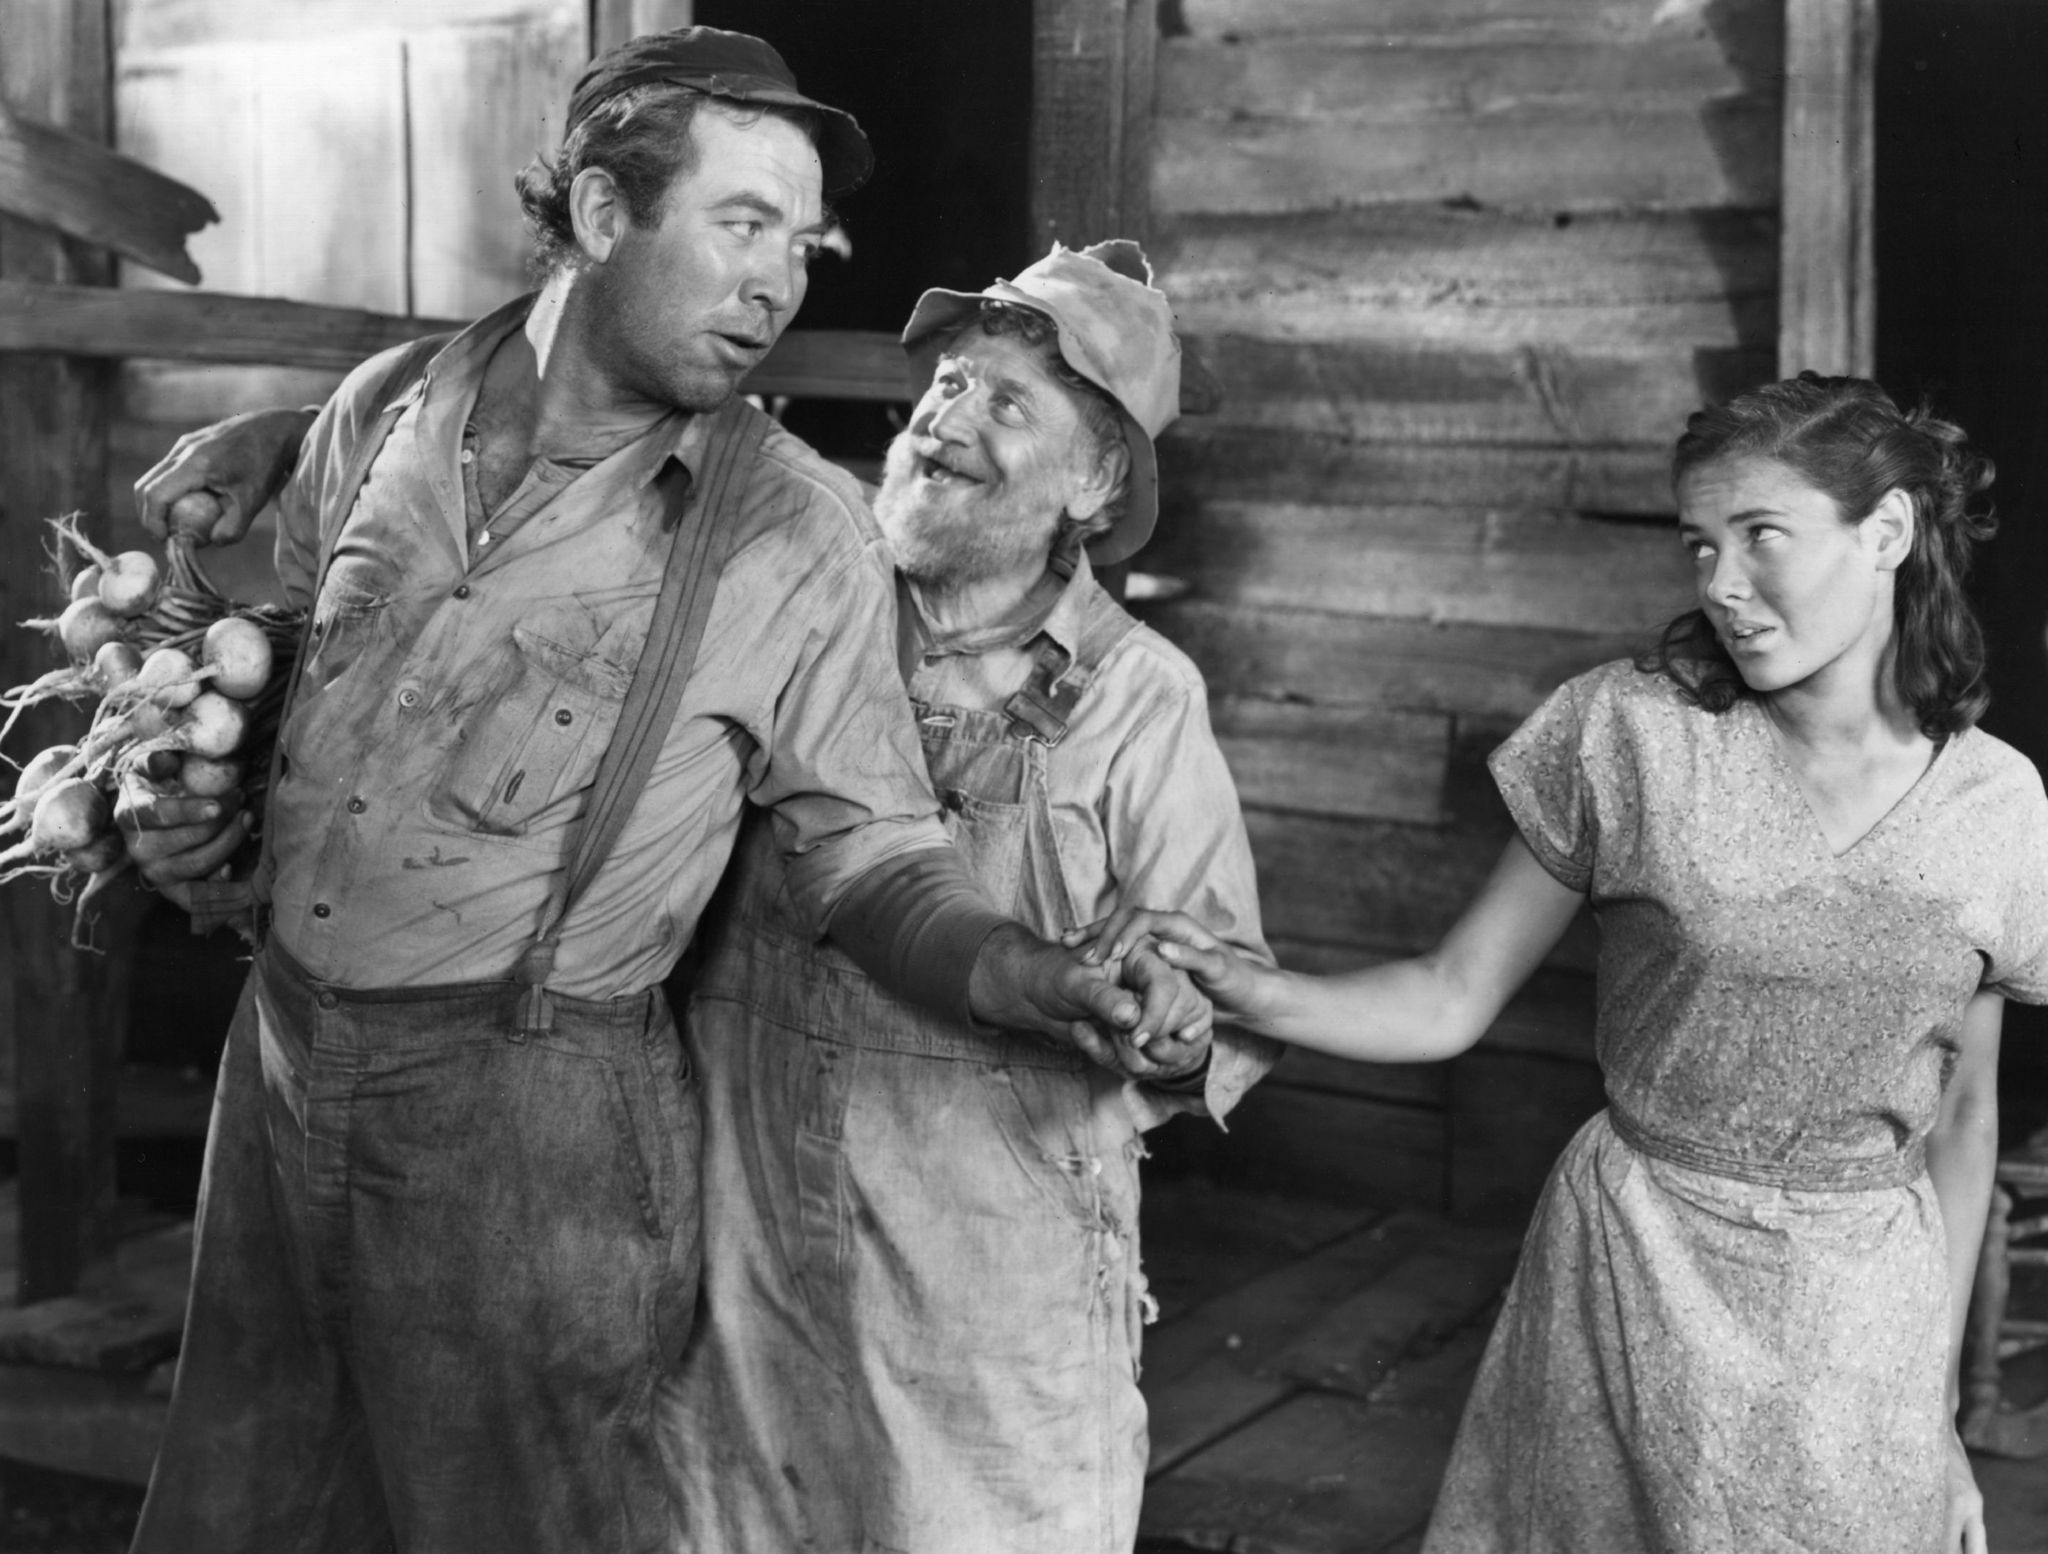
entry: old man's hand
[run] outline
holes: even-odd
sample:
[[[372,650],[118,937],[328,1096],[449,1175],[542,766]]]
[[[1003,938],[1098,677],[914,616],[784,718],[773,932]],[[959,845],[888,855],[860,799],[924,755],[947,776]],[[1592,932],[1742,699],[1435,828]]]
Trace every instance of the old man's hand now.
[[[1147,939],[1109,969],[1143,1001],[1139,1022],[1127,1031],[1107,1033],[1116,1055],[1112,1065],[1135,1079],[1159,1082],[1176,1080],[1197,1072],[1207,1059],[1213,1027],[1212,1005],[1183,970],[1173,966],[1160,954],[1156,943]]]
[[[206,546],[232,543],[244,537],[255,516],[288,481],[314,414],[309,410],[277,409],[237,415],[179,438],[168,454],[139,479],[134,487],[140,519],[149,532],[160,537],[180,534]]]

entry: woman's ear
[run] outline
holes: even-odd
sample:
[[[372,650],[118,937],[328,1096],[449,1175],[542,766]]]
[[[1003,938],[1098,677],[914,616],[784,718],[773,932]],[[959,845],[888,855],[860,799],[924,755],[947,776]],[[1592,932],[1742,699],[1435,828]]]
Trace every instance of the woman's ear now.
[[[579,172],[572,182],[568,202],[572,228],[578,245],[585,255],[599,263],[607,261],[630,220],[618,189],[609,171],[593,167]]]
[[[1897,571],[1911,553],[1915,541],[1916,515],[1912,498],[1901,488],[1894,487],[1886,493],[1865,521],[1864,527],[1876,544],[1876,559],[1880,570]]]

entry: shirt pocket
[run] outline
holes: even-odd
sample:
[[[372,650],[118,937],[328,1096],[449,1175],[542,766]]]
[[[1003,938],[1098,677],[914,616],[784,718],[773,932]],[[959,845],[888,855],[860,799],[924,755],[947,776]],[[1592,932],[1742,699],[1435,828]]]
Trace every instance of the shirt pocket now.
[[[428,802],[436,819],[473,831],[510,836],[526,835],[548,807],[569,800],[590,783],[615,729],[632,672],[600,654],[572,649],[523,624],[513,628],[514,666],[505,690],[476,708],[446,767],[444,780]]]

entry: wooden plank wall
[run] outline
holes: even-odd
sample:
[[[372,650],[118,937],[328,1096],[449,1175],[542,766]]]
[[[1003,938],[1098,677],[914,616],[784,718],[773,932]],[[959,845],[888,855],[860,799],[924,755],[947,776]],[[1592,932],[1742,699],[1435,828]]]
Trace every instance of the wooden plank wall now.
[[[1270,932],[1284,961],[1320,970],[1364,963],[1432,943],[1497,858],[1509,827],[1483,767],[1485,753],[1563,677],[1630,651],[1688,599],[1688,572],[1668,522],[1667,450],[1690,409],[1775,374],[1782,0],[1183,0],[1162,15],[1152,181],[1154,249],[1183,328],[1223,383],[1221,412],[1173,429],[1161,456],[1169,493],[1159,537],[1138,564],[1193,585],[1150,617],[1195,656],[1211,683],[1215,721],[1247,802]],[[1172,1142],[1217,1172],[1494,1218],[1525,1208],[1557,1147],[1599,1100],[1590,1054],[1592,933],[1585,922],[1474,1054],[1435,1069],[1376,1069],[1295,1056],[1249,1100],[1226,1141]]]
[[[472,318],[525,289],[526,243],[511,176],[531,155],[559,143],[558,115],[589,53],[593,10],[587,0],[304,0],[285,7],[234,0],[127,0],[117,7],[114,97],[118,147],[207,193],[223,217],[190,243],[206,289],[432,317]],[[131,484],[182,432],[245,408],[323,400],[340,375],[321,371],[205,366],[134,360],[121,367],[111,434],[107,504],[119,524],[133,526]],[[246,552],[219,557],[221,580],[243,596],[259,596],[267,570],[267,546],[259,534]],[[128,266],[124,285],[173,286],[165,279]]]

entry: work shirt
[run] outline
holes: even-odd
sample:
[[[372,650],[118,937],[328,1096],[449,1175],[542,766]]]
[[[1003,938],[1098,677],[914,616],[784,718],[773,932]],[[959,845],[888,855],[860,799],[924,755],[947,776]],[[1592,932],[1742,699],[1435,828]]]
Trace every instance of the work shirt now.
[[[655,479],[672,457],[695,474],[706,434],[703,419],[674,414],[586,469],[540,468],[505,506],[525,506],[511,532],[474,544],[465,508],[464,433],[493,349],[525,320],[525,298],[468,328],[443,351],[396,421],[350,515],[331,510],[393,354],[357,369],[318,416],[279,507],[278,572],[291,603],[314,610],[307,673],[281,737],[287,767],[267,809],[273,857],[272,930],[313,977],[353,988],[506,979],[536,929],[645,640],[669,545]],[[550,987],[596,1000],[643,990],[672,969],[725,865],[745,800],[769,807],[799,908],[820,932],[850,885],[878,864],[946,842],[894,661],[891,567],[856,483],[777,427],[745,476],[735,536],[680,708],[643,794],[605,867],[565,922]],[[317,601],[312,599],[322,536],[347,517]]]
[[[1209,723],[1205,682],[1188,658],[1151,628],[1139,625],[1114,646],[1045,765],[1061,872],[1080,921],[1099,920],[1123,902],[1184,910],[1232,945],[1268,962],[1251,853],[1234,783]],[[916,583],[904,578],[897,640],[904,678],[916,704],[997,712],[1030,678],[1041,633],[1075,655],[1088,609],[1107,608],[1084,553],[1062,561],[1010,620],[968,633],[942,636],[930,625]],[[1125,1088],[1138,1127],[1152,1127],[1177,1111],[1202,1110],[1220,1119],[1278,1059],[1278,1046],[1226,1024],[1217,1028],[1202,1093],[1186,1094],[1134,1082]]]

